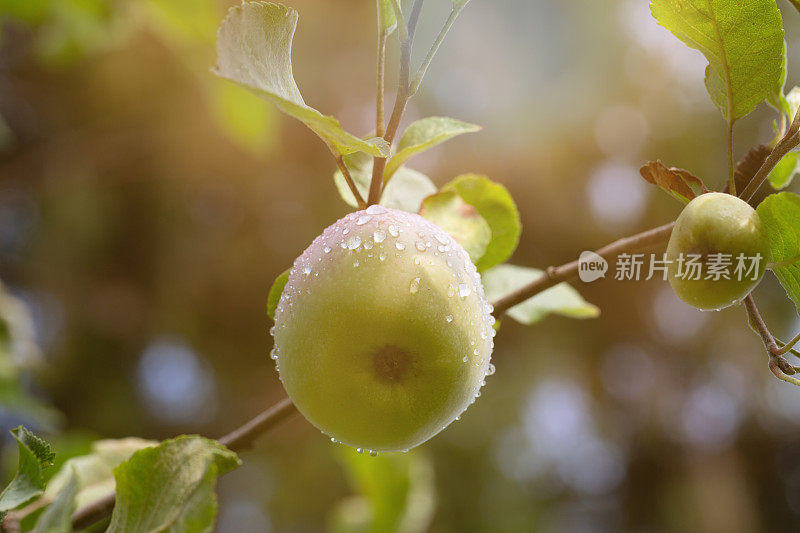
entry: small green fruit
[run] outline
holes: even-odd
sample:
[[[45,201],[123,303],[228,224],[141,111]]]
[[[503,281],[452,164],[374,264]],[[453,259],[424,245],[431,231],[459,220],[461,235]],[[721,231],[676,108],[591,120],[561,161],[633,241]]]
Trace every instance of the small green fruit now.
[[[350,214],[326,229],[295,262],[275,313],[274,352],[282,382],[291,400],[310,422],[337,441],[359,448],[377,451],[406,450],[429,439],[453,421],[474,401],[489,371],[494,332],[490,305],[485,300],[479,275],[465,251],[444,230],[417,215],[373,205],[363,211]]]
[[[678,218],[672,232],[667,249],[667,259],[669,263],[669,280],[674,291],[681,300],[701,310],[719,310],[742,300],[760,282],[771,256],[768,238],[757,213],[748,203],[732,195],[721,193],[708,193],[693,199],[684,209]],[[713,279],[714,263],[718,266],[726,259],[730,262],[727,269],[729,279]],[[697,271],[691,272],[686,260],[692,255],[700,255],[700,279],[691,279]],[[745,271],[737,272],[741,256],[744,260]],[[745,272],[752,265],[754,270]]]

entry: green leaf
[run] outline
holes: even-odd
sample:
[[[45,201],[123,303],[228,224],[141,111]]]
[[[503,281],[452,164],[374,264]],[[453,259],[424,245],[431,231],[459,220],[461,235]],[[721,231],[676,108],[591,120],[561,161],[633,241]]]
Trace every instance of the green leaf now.
[[[398,144],[396,153],[387,163],[384,175],[384,182],[388,182],[396,171],[412,157],[417,154],[458,135],[479,131],[480,126],[463,122],[448,117],[427,117],[414,122],[404,132]]]
[[[461,216],[467,218],[472,218],[472,209],[487,223],[491,231],[491,238],[480,258],[474,262],[480,272],[505,261],[512,255],[518,244],[521,232],[521,223],[519,213],[513,199],[507,189],[484,176],[466,174],[457,177],[442,188],[441,192],[455,192],[469,209],[459,203],[449,204],[457,209],[456,213],[451,213],[451,217]],[[441,212],[435,212],[434,217],[443,222],[447,223]],[[424,208],[421,216],[428,217],[428,212]],[[441,207],[440,201],[434,200],[434,205]],[[449,222],[450,227],[456,227],[453,223]],[[478,224],[472,224],[476,230]],[[475,238],[480,242],[480,235]],[[470,247],[476,246],[468,243]],[[428,208],[426,203],[423,207]]]
[[[432,466],[428,458],[416,450],[402,454],[386,453],[373,457],[368,454],[361,454],[348,447],[337,448],[337,454],[351,484],[358,495],[348,498],[335,508],[330,529],[331,533],[351,533],[357,531],[419,533],[428,531],[435,507],[435,497]]]
[[[383,206],[415,213],[419,211],[422,200],[428,196],[436,192],[436,187],[430,179],[422,173],[402,166],[396,173],[395,179],[385,185],[379,204]],[[345,162],[358,189],[363,198],[367,197],[372,174],[373,162],[372,158],[362,153],[355,153],[344,157]],[[350,206],[357,207],[356,201],[341,172],[337,170],[334,176],[334,181],[342,199]]]
[[[381,30],[385,32],[387,36],[394,32],[397,27],[397,19],[392,0],[377,0],[379,22]]]
[[[288,280],[290,269],[287,269],[278,276],[270,289],[268,296],[267,310],[269,318],[274,319],[276,309],[279,303],[282,292]]]
[[[10,510],[15,509],[44,493],[45,481],[42,470],[52,464],[54,454],[47,443],[20,425],[11,432],[17,442],[19,458],[17,471],[11,482],[0,494],[0,520]]]
[[[376,138],[365,140],[344,131],[340,123],[334,117],[322,115],[319,111],[306,105],[293,77],[291,61],[291,46],[298,18],[297,12],[289,7],[267,2],[248,2],[230,9],[218,32],[218,62],[214,71],[218,76],[231,80],[274,104],[283,112],[303,122],[337,152],[344,155],[360,151],[376,156],[389,157],[390,148],[384,140]]]
[[[728,122],[732,123],[751,112],[755,106],[770,96],[781,81],[784,61],[784,36],[781,15],[774,0],[652,0],[650,5],[652,13],[659,23],[690,47],[699,50],[709,62],[705,78],[706,87],[712,100]]]
[[[78,479],[74,472],[70,471],[68,479],[66,483],[51,504],[49,504],[43,513],[36,522],[35,533],[73,533],[71,517],[77,506],[76,499],[79,489]]]
[[[789,105],[784,94],[784,90],[787,77],[787,64],[786,43],[784,39],[783,46],[783,59],[781,67],[780,77],[767,98],[767,103],[774,108],[780,113],[782,112],[787,114],[790,118],[794,116],[790,115]]]
[[[435,223],[453,237],[467,252],[474,264],[483,257],[492,238],[492,230],[484,218],[479,214],[475,208],[465,202],[455,190],[444,190],[423,200],[420,212],[425,218]]]
[[[582,319],[599,317],[600,312],[599,308],[585,301],[579,293],[565,281],[546,290],[509,309],[506,314],[515,320],[526,325],[531,325],[541,320],[549,314],[557,314],[571,318]],[[543,276],[544,272],[536,269],[504,264],[495,267],[481,274],[486,296],[489,301],[494,301],[507,295]]]
[[[800,311],[800,196],[793,193],[785,192],[768,196],[757,208],[757,212],[767,231],[772,255],[770,266],[791,299]]]
[[[797,152],[788,152],[778,163],[768,175],[770,183],[774,189],[782,189],[786,187],[790,184],[797,173],[800,172],[800,154]]]
[[[117,500],[107,533],[182,532],[188,533],[211,531],[216,517],[217,505],[214,489],[217,477],[239,466],[240,462],[236,454],[214,441],[196,436],[182,436],[163,442],[157,446],[142,449],[133,454],[131,458],[114,469]]]
[[[109,439],[92,442],[90,454],[69,458],[50,481],[44,495],[47,500],[54,501],[69,483],[71,478],[75,477],[78,491],[75,497],[77,507],[82,507],[102,498],[115,489],[115,483],[113,472],[114,468],[131,457],[137,451],[147,447],[156,446],[159,442],[133,438]]]

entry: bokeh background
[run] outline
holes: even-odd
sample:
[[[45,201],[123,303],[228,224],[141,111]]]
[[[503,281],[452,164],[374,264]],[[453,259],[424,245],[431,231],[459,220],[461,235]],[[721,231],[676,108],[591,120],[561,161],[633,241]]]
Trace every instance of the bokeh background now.
[[[312,133],[251,95],[212,76],[216,28],[233,0],[0,0],[0,279],[32,317],[31,342],[13,352],[22,387],[3,382],[0,429],[23,423],[52,439],[61,458],[86,451],[91,438],[134,436],[160,439],[183,432],[220,436],[283,396],[271,359],[265,298],[272,282],[320,231],[348,210],[335,191],[331,155]],[[771,377],[759,339],[747,328],[743,309],[701,314],[678,301],[665,283],[604,281],[575,285],[602,310],[601,318],[584,322],[553,316],[530,328],[505,320],[493,356],[497,368],[476,405],[435,439],[406,455],[369,458],[337,446],[297,416],[243,454],[244,466],[220,480],[220,532],[358,530],[371,523],[373,531],[712,532],[787,531],[800,529],[800,390]],[[651,158],[688,169],[718,188],[726,180],[725,126],[703,87],[704,60],[654,23],[645,0],[473,0],[453,29],[404,122],[435,113],[481,124],[484,131],[454,140],[410,163],[441,185],[462,172],[480,172],[508,186],[523,213],[523,237],[512,263],[539,267],[573,260],[579,252],[675,218],[681,206],[639,178],[638,167]],[[295,77],[307,101],[357,133],[368,133],[374,121],[375,5],[370,0],[290,0],[301,16],[293,53]],[[792,337],[800,327],[800,319],[771,274],[756,292],[766,319],[779,337]],[[772,111],[763,106],[736,126],[736,154],[771,138]],[[800,79],[800,15],[780,0],[787,32],[790,86]],[[417,41],[425,48],[446,16],[450,1],[427,1]],[[389,54],[392,66],[398,53],[394,41]]]

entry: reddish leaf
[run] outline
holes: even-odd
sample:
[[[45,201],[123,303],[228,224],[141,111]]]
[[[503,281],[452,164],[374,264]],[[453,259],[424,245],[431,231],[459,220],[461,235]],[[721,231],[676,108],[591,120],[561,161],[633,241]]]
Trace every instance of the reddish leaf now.
[[[651,161],[640,168],[640,173],[645,180],[660,187],[681,201],[687,203],[697,196],[704,193],[708,192],[708,190],[700,179],[693,175],[688,171],[673,167],[668,168],[660,161]]]

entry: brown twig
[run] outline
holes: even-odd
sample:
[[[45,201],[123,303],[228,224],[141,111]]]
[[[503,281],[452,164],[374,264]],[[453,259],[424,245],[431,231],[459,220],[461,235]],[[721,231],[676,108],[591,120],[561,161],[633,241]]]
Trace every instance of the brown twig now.
[[[748,202],[767,178],[769,174],[787,153],[800,144],[800,109],[795,116],[785,135],[783,137],[772,150],[755,175],[741,192],[738,196]]]
[[[552,266],[547,268],[544,275],[529,284],[506,296],[494,303],[494,314],[499,317],[510,308],[559,283],[570,280],[578,276],[579,268],[579,261],[575,260],[560,266]],[[638,234],[620,239],[594,252],[605,259],[613,258],[621,253],[645,248],[666,240],[670,235],[675,222],[673,222]]]
[[[242,426],[234,430],[225,436],[219,439],[219,442],[228,448],[233,451],[240,451],[251,447],[256,438],[278,425],[298,411],[288,397],[283,399],[258,415]]]
[[[340,154],[333,152],[337,165],[343,176],[350,190],[354,197],[359,209],[365,209],[367,206],[354,181],[351,174],[344,161],[342,156]]]
[[[278,425],[296,412],[296,408],[288,398],[284,398],[243,425],[218,440],[222,444],[234,452],[249,448],[256,438]],[[113,492],[100,499],[77,510],[72,517],[73,529],[78,530],[85,528],[106,518],[112,513],[115,502],[115,495]]]
[[[379,33],[378,44],[377,78],[376,99],[376,137],[383,137],[385,134],[385,64],[387,33],[381,22],[381,28]]]
[[[796,381],[783,378],[794,375],[796,371],[781,354],[780,349],[762,317],[756,305],[752,295],[748,295],[743,302],[748,315],[749,322],[753,328],[760,336],[769,356],[769,367],[773,374],[780,379],[791,382]],[[779,375],[778,372],[782,373],[784,376]]]
[[[400,60],[398,88],[392,113],[383,138],[391,145],[395,138],[403,115],[411,95],[409,91],[410,85],[411,54],[413,46],[413,41],[424,0],[415,0],[406,27],[405,38],[401,42],[401,56]],[[367,205],[372,205],[379,202],[383,183],[383,176],[386,165],[388,159],[375,156],[367,201]],[[397,24],[406,24],[403,20],[399,20]]]

